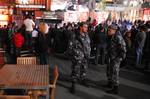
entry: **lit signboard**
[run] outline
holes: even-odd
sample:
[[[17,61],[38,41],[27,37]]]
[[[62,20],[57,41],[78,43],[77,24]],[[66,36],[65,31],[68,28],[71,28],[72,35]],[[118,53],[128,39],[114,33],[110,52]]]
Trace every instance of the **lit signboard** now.
[[[16,0],[16,4],[21,5],[45,5],[46,4],[46,0]]]
[[[113,0],[106,0],[106,2],[113,2]]]
[[[70,0],[52,0],[51,7],[51,9],[52,11],[57,10],[64,10],[68,4]]]
[[[20,0],[20,4],[29,4],[29,0]]]
[[[19,4],[30,4],[32,0],[16,0],[16,3]],[[33,1],[34,1],[35,0],[33,0]]]
[[[46,1],[47,0],[16,0],[16,5],[17,3],[16,7],[21,8],[45,8],[46,6],[45,7]],[[43,1],[44,1],[44,2],[43,3]]]
[[[4,21],[8,21],[9,19],[8,15],[0,15],[0,20]]]
[[[23,8],[45,8],[45,6],[41,5],[16,5],[16,7]]]
[[[0,6],[0,10],[1,8],[4,9],[8,8],[8,6],[7,6]]]

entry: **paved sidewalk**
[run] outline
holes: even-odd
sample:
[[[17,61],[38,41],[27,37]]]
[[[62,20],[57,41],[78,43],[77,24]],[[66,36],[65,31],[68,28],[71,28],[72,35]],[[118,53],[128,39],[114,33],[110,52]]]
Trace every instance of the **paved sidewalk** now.
[[[57,58],[53,56],[50,56],[49,59],[49,63],[52,68],[55,64],[58,65],[59,69],[60,75],[57,85],[56,95],[56,99],[150,99],[150,81],[149,76],[145,75],[142,73],[136,71],[132,71],[125,69],[121,69],[120,72],[120,81],[119,94],[117,95],[112,95],[105,93],[105,89],[101,86],[106,83],[106,77],[105,73],[106,67],[105,65],[100,65],[96,66],[94,65],[90,65],[88,71],[88,78],[91,85],[91,87],[89,88],[83,86],[79,84],[78,84],[76,88],[77,90],[76,94],[71,94],[69,91],[71,84],[69,81],[69,76],[71,72],[71,62],[68,60],[60,58]]]

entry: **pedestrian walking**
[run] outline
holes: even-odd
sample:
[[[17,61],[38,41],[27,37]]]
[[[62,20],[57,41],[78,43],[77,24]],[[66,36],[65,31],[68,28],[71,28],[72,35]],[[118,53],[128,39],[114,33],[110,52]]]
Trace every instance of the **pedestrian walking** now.
[[[40,23],[39,25],[38,36],[35,41],[35,50],[38,55],[39,55],[40,63],[41,64],[45,65],[46,63],[47,65],[47,61],[48,49],[48,37],[47,36],[48,32],[48,28],[49,28],[47,24],[45,23]]]

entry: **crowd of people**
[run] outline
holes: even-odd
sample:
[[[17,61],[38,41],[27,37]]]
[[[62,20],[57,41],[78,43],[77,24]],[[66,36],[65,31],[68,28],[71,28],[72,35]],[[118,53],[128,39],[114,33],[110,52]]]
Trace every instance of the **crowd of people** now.
[[[89,85],[86,82],[86,76],[88,65],[90,62],[90,58],[94,55],[94,65],[102,64],[101,65],[107,64],[107,70],[106,75],[107,73],[108,83],[104,86],[111,88],[106,92],[116,94],[118,93],[119,81],[119,67],[128,65],[130,56],[134,56],[133,63],[135,67],[139,65],[144,64],[143,69],[148,69],[149,62],[150,56],[150,42],[149,44],[150,36],[150,21],[145,22],[141,20],[137,20],[133,23],[127,20],[121,21],[122,20],[114,21],[106,20],[106,21],[98,24],[96,20],[91,21],[90,17],[86,22],[70,23],[64,23],[62,27],[58,24],[48,24],[44,22],[38,23],[40,24],[36,24],[29,15],[24,20],[23,25],[20,27],[14,22],[8,24],[6,28],[0,30],[0,36],[1,46],[5,49],[7,54],[10,58],[9,63],[16,63],[16,58],[20,56],[22,50],[27,50],[31,53],[34,53],[39,59],[41,64],[47,64],[47,56],[50,51],[57,53],[62,53],[69,58],[72,62],[72,72],[71,76],[72,80],[71,93],[75,93],[75,86],[78,81],[87,86]]]

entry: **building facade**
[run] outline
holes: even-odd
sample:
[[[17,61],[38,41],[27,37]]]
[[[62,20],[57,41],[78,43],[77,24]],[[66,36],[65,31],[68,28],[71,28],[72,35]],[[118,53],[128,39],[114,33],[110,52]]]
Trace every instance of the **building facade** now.
[[[51,0],[0,0],[0,26],[3,26],[8,24],[10,20],[11,21],[15,21],[20,24],[21,22],[24,18],[24,16],[28,15],[32,15],[34,19],[35,19],[42,16],[42,11],[49,11],[51,7],[50,8],[51,4]]]
[[[144,0],[143,5],[142,3],[142,8],[140,10],[140,14],[143,19],[143,20],[147,21],[150,20],[150,0]]]
[[[12,15],[13,7],[11,5],[13,2],[13,0],[0,0],[0,28],[2,28],[8,24],[10,20],[11,22],[12,20]],[[8,2],[9,2],[9,3],[8,4]]]

